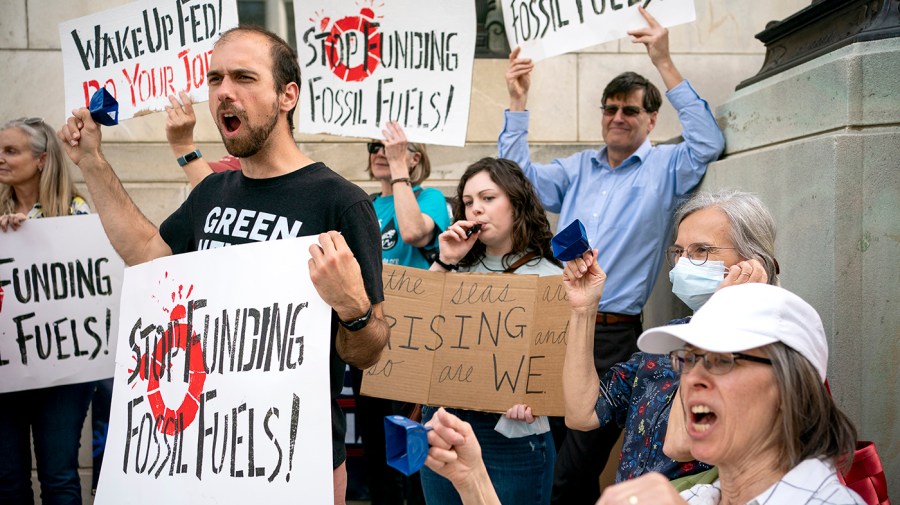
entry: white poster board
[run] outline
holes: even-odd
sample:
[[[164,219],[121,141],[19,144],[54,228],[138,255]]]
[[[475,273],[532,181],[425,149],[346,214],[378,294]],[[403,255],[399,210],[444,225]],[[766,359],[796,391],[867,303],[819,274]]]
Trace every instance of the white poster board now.
[[[475,7],[473,1],[437,2],[414,0],[385,0],[376,2],[352,0],[295,0],[294,5],[298,52],[304,83],[301,91],[299,131],[306,133],[325,133],[357,137],[382,138],[382,129],[388,120],[398,121],[405,131],[408,139],[415,142],[460,146],[464,145],[468,120],[475,41]]]
[[[109,430],[96,505],[187,503],[194,505],[230,503],[280,503],[300,499],[307,503],[332,503],[331,412],[329,390],[330,308],[318,295],[308,276],[308,249],[317,237],[305,237],[221,248],[163,258],[126,269],[122,295],[120,334],[122,338],[117,357]]]
[[[4,292],[0,316],[0,393],[91,381],[113,376],[120,294],[124,264],[109,242],[97,215],[87,215],[28,220],[16,231],[0,232],[0,288]]]
[[[236,0],[138,0],[119,7],[59,24],[60,42],[63,56],[66,118],[74,108],[88,107],[94,91],[104,87],[119,102],[119,121],[154,111],[162,111],[169,102],[167,96],[185,90],[194,102],[206,101],[208,97],[206,77],[212,48],[220,33],[238,24]]]
[[[662,25],[668,27],[690,22],[696,19],[694,0],[508,0],[501,2],[506,33],[511,48],[522,46],[520,57],[537,61],[628,36],[627,31],[647,26],[647,22],[637,9],[641,5]]]

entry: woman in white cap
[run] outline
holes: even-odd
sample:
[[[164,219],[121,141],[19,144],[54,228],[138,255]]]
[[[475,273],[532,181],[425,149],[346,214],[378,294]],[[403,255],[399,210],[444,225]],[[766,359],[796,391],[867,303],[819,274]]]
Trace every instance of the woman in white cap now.
[[[848,417],[836,406],[824,385],[828,355],[827,342],[821,320],[815,310],[798,296],[779,287],[763,284],[748,284],[720,289],[687,324],[666,326],[648,330],[637,341],[642,352],[669,354],[673,365],[681,377],[680,394],[693,457],[719,467],[719,479],[711,484],[700,484],[679,494],[660,474],[649,474],[607,489],[598,504],[736,504],[763,503],[770,505],[806,503],[829,504],[865,504],[857,494],[839,482],[835,467],[849,459],[855,447],[856,431]]]
[[[680,493],[659,473],[650,473],[606,489],[597,505],[742,505],[747,504],[792,505],[813,503],[819,505],[863,505],[866,501],[838,481],[836,466],[848,463],[855,447],[856,431],[848,417],[836,406],[824,385],[828,355],[827,340],[817,311],[796,295],[776,286],[752,283],[720,289],[687,324],[660,327],[644,332],[637,343],[643,352],[669,355],[681,377],[680,398],[687,414],[684,420],[695,458],[717,465],[720,478],[711,484],[700,484]],[[481,460],[481,451],[470,427],[442,411],[430,425],[428,467],[451,480],[467,504],[499,504]]]

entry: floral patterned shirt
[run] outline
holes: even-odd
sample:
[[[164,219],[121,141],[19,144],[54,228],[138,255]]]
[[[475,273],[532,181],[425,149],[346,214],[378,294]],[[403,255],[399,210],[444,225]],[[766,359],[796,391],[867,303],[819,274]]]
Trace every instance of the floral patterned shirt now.
[[[83,215],[90,214],[90,208],[84,199],[80,196],[76,196],[71,200],[69,215]],[[40,202],[36,202],[27,215],[27,219],[37,219],[45,217]]]
[[[673,370],[668,356],[637,352],[626,362],[615,364],[601,379],[601,388],[595,408],[601,427],[613,422],[624,430],[624,438],[615,482],[621,482],[651,472],[660,472],[670,480],[707,470],[711,466],[695,461],[679,463],[669,458],[662,452],[671,404],[677,390],[679,376]],[[672,320],[669,324],[685,324],[690,318]]]

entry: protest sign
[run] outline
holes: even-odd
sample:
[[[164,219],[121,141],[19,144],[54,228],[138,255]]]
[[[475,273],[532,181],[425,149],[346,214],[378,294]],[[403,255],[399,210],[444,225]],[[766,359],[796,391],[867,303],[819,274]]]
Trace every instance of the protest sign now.
[[[194,102],[206,101],[208,97],[206,77],[212,48],[220,33],[238,24],[236,0],[138,0],[116,8],[60,23],[59,28],[63,60],[66,116],[75,108],[88,107],[92,96],[97,89],[104,88],[119,102],[119,121],[153,111],[162,111],[169,102],[167,96],[185,90]]]
[[[301,95],[299,131],[309,133],[327,133],[348,136],[382,138],[381,130],[388,120],[400,122],[410,141],[459,146],[464,145],[468,120],[476,24],[474,2],[425,2],[418,0],[300,0],[294,2],[297,43],[304,84]]]
[[[195,505],[225,503],[280,502],[291,496],[301,496],[306,503],[332,503],[331,413],[329,391],[330,309],[318,295],[308,276],[309,247],[317,237],[305,237],[214,249],[163,258],[126,269],[122,294],[120,335],[108,437],[96,504],[190,503]]]
[[[0,233],[0,286],[5,294],[0,314],[0,393],[84,382],[111,377],[113,373],[120,291],[124,264],[107,239],[98,216],[88,215],[27,220],[18,230]]]
[[[528,58],[536,61],[627,36],[627,31],[647,26],[647,22],[638,11],[638,6],[643,6],[662,25],[668,27],[690,22],[696,19],[694,0],[512,0],[501,2],[505,28],[510,47],[522,46],[519,57]]]
[[[503,412],[516,403],[529,404],[536,415],[565,415],[561,378],[570,308],[559,276],[540,277],[532,275],[477,274],[472,273],[446,274],[392,265],[384,265],[385,317],[391,327],[391,339],[378,364],[364,371],[362,394],[404,401],[492,412]]]

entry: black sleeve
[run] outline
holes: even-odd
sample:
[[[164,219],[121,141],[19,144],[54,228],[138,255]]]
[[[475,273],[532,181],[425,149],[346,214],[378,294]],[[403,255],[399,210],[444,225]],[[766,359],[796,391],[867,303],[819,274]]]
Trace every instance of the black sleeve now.
[[[162,238],[170,248],[173,254],[179,254],[196,250],[196,243],[192,223],[192,204],[194,192],[193,190],[183,204],[161,224],[159,231]]]
[[[341,217],[340,230],[357,260],[360,266],[366,291],[372,304],[381,303],[384,299],[382,280],[381,236],[377,218],[371,201],[367,199],[359,202],[347,208]]]

